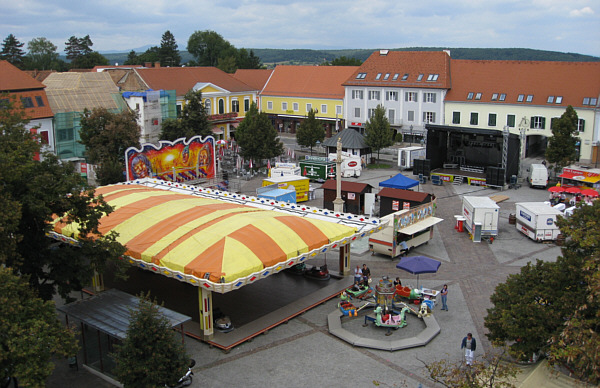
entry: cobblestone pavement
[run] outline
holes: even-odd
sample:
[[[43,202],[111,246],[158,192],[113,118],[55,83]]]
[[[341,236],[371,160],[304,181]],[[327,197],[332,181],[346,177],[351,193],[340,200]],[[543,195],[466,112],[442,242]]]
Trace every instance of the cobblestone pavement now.
[[[197,362],[193,387],[242,386],[246,387],[283,386],[293,387],[316,386],[402,387],[435,386],[425,378],[423,364],[443,358],[457,360],[461,359],[460,342],[467,332],[472,332],[480,344],[475,355],[480,356],[491,349],[483,323],[488,309],[491,305],[489,298],[497,284],[505,280],[508,275],[519,272],[521,266],[537,258],[553,262],[560,253],[560,249],[553,244],[538,244],[528,239],[508,223],[509,214],[515,212],[515,203],[522,201],[544,201],[548,192],[528,188],[500,191],[466,185],[458,186],[447,184],[435,187],[428,183],[418,189],[435,194],[438,201],[437,216],[445,219],[434,229],[434,239],[427,244],[415,249],[410,255],[423,254],[443,261],[437,274],[420,275],[419,283],[430,288],[440,289],[444,283],[449,285],[448,311],[434,310],[442,332],[425,347],[393,352],[356,348],[328,334],[326,317],[336,306],[337,301],[332,300],[309,311],[285,324],[233,349],[227,354],[192,339],[185,340],[188,351]],[[500,204],[499,235],[493,243],[473,243],[466,233],[458,233],[454,226],[454,215],[461,213],[461,196],[466,194],[479,196],[503,194],[510,198]],[[385,275],[393,277],[399,276],[404,284],[416,284],[416,277],[395,268],[399,260],[369,253],[364,242],[353,245],[352,263],[367,263],[375,278]],[[60,362],[50,387],[105,386],[85,371],[69,370],[65,362]],[[384,170],[366,170],[357,181],[371,184],[378,191],[378,183],[400,172],[395,168]],[[254,194],[263,177],[259,176],[242,183],[242,193]],[[315,198],[306,205],[322,207],[322,191],[317,189]],[[63,385],[61,376],[71,377],[68,385]],[[401,336],[402,329],[392,335]],[[78,375],[76,382],[72,375]]]

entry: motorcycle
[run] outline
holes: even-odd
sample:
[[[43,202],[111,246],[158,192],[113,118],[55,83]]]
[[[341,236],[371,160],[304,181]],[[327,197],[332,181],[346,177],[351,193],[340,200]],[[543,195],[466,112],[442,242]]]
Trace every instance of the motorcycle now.
[[[192,369],[195,365],[195,360],[191,358],[187,373],[178,380],[177,384],[173,386],[167,385],[165,385],[165,388],[178,388],[185,387],[191,385],[192,381],[192,376],[193,374]]]

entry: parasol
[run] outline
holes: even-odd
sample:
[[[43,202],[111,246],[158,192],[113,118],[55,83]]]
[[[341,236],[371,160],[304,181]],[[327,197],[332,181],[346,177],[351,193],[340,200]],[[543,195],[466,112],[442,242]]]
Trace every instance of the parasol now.
[[[566,193],[573,194],[580,194],[582,190],[577,187],[570,187],[564,190]]]
[[[590,189],[585,189],[581,191],[581,194],[585,196],[596,197],[600,196],[599,195],[599,194],[596,190]]]
[[[436,273],[441,265],[441,262],[431,258],[424,256],[413,256],[402,258],[396,266],[398,268],[406,271],[413,274],[417,274],[417,287],[418,289],[419,278],[419,274],[424,273]]]
[[[227,143],[227,141],[225,140],[219,140],[215,143],[218,145],[226,145]]]
[[[548,191],[554,193],[560,193],[564,192],[564,189],[560,186],[553,186],[549,188]]]

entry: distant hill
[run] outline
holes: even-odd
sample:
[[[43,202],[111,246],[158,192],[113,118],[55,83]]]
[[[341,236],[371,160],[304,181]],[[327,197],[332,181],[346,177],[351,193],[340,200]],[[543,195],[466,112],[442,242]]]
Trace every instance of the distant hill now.
[[[461,48],[423,47],[391,49],[393,51],[433,51],[450,50],[452,58],[459,59],[482,60],[523,60],[546,61],[560,61],[575,62],[600,61],[600,57],[585,55],[581,54],[519,48]],[[362,61],[366,60],[376,49],[317,50],[307,49],[252,49],[257,56],[261,58],[261,62],[270,68],[278,64],[307,65],[317,65],[325,61],[331,61],[342,56],[350,58],[356,58]],[[111,64],[117,63],[122,64],[126,61],[128,52],[126,53],[107,53],[103,54]],[[180,51],[183,64],[193,59],[192,55],[185,51]],[[140,51],[138,54],[144,53]]]

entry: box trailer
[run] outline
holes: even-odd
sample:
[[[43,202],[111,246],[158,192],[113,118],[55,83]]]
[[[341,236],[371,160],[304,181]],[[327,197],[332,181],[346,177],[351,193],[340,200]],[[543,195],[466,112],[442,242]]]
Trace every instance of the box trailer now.
[[[561,211],[549,205],[542,202],[524,202],[522,203],[516,203],[516,228],[521,232],[533,240],[538,241],[555,240],[561,232],[556,224],[557,217],[564,215]]]
[[[267,199],[267,200],[284,202],[289,203],[296,203],[296,191],[293,189],[284,189],[278,188],[278,184],[274,184],[265,186],[256,189],[258,198]]]
[[[377,253],[389,256],[393,258],[406,252],[410,249],[426,243],[433,238],[433,226],[444,220],[434,216],[435,201],[414,208],[409,210],[402,210],[388,215],[380,219],[383,228],[371,234],[368,241],[369,249],[372,253]]]
[[[360,177],[362,169],[362,164],[361,157],[357,155],[354,155],[348,152],[341,152],[342,162],[340,167],[341,169],[341,177]],[[334,162],[334,164],[337,159],[337,153],[330,153],[328,156],[329,161]]]
[[[287,176],[272,177],[263,179],[262,186],[266,186],[275,184],[280,189],[294,189],[296,192],[296,202],[301,202],[309,200],[309,178],[300,176],[295,176],[291,175]]]
[[[528,180],[530,187],[546,188],[548,184],[548,171],[545,165],[541,164],[532,164],[529,169]]]
[[[498,233],[498,227],[499,207],[495,201],[488,197],[464,196],[462,206],[462,216],[464,216],[464,226],[467,231],[473,235],[473,241],[477,242],[480,241],[482,236],[496,236]]]
[[[401,169],[412,169],[414,165],[414,159],[426,159],[426,151],[425,147],[417,146],[411,146],[398,149],[398,167]]]
[[[306,159],[299,161],[300,171],[300,175],[304,176],[308,178],[313,181],[318,181],[322,182],[326,180],[330,177],[335,177],[336,171],[336,166],[335,162],[332,162],[323,157],[306,156]]]
[[[295,175],[300,176],[301,169],[297,164],[293,163],[279,163],[279,162],[274,165],[276,166],[269,171],[270,177],[282,176]]]

